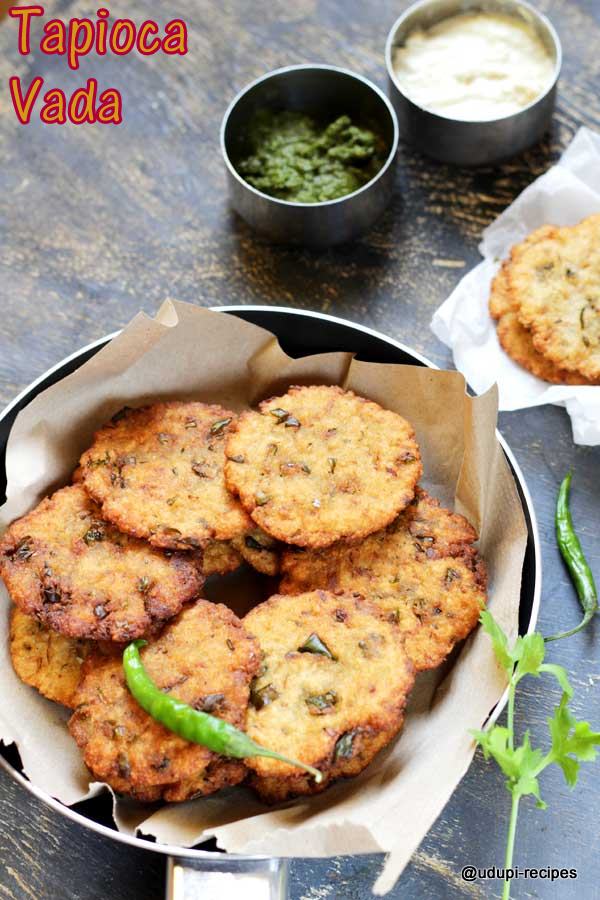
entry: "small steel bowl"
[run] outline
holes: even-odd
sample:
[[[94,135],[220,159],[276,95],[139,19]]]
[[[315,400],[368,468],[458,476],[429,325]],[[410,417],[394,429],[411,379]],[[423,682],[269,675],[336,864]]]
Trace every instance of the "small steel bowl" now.
[[[428,155],[444,162],[467,166],[492,164],[517,154],[538,141],[550,126],[555,103],[556,89],[562,61],[561,44],[555,29],[547,18],[524,0],[419,0],[402,14],[392,26],[386,42],[385,55],[388,78],[388,92],[398,115],[402,136]],[[472,11],[494,12],[517,17],[533,26],[555,63],[553,79],[545,91],[527,106],[513,114],[494,119],[470,121],[451,118],[421,107],[405,94],[393,69],[393,50],[404,42],[410,33],[419,28],[426,29],[453,15]]]
[[[231,205],[250,226],[277,243],[290,243],[322,248],[351,240],[372,226],[389,202],[394,182],[394,164],[397,152],[399,134],[396,116],[390,101],[374,84],[359,75],[337,67],[322,65],[297,65],[274,70],[248,85],[234,99],[225,113],[221,128],[221,149],[226,166]],[[325,120],[332,120],[340,114],[350,114],[357,123],[374,128],[386,143],[387,155],[382,167],[373,179],[356,191],[338,199],[316,203],[291,202],[272,197],[251,186],[236,170],[234,161],[244,154],[247,123],[256,110],[266,107],[278,110],[297,110]]]

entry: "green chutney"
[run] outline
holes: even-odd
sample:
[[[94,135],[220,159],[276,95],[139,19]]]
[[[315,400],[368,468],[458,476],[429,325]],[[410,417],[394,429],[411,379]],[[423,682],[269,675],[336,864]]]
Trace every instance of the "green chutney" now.
[[[356,126],[348,115],[341,115],[328,125],[321,125],[311,116],[295,111],[276,111],[261,108],[251,119],[246,137],[250,154],[240,159],[236,166],[238,173],[250,184],[261,192],[283,200],[302,203],[315,203],[336,199],[354,192],[372,179],[384,164],[387,155],[384,142],[374,131]]]

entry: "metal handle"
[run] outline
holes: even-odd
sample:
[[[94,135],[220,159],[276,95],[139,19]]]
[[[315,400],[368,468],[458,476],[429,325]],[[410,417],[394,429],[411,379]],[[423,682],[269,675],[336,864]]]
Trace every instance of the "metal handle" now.
[[[168,858],[166,900],[288,900],[288,860],[275,858],[255,859],[232,859],[224,855],[223,859],[179,858]]]

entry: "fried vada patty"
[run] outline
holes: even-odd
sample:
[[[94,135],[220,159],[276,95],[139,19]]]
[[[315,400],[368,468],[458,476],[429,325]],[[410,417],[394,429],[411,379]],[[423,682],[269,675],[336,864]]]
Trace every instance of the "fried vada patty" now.
[[[68,637],[118,641],[127,641],[145,634],[179,612],[183,603],[196,597],[202,587],[203,579],[196,565],[184,554],[174,553],[169,556],[144,542],[124,534],[102,520],[99,508],[90,499],[81,485],[77,484],[62,489],[40,503],[32,512],[12,523],[0,542],[0,571],[13,601],[21,610]]]
[[[202,552],[201,568],[205,577],[212,575],[222,575],[234,571],[246,562],[257,571],[264,575],[275,576],[279,574],[279,543],[256,526],[245,533],[234,538],[229,541],[210,541]]]
[[[520,303],[516,294],[511,288],[510,275],[513,265],[530,246],[554,235],[556,231],[555,227],[546,225],[533,232],[522,242],[512,247],[510,255],[503,263],[492,283],[489,301],[489,307],[492,317],[498,321],[497,332],[499,341],[504,350],[513,360],[536,376],[550,383],[563,384],[589,384],[594,383],[578,373],[569,371],[558,366],[535,348],[530,330],[522,325],[519,318],[520,310]]]
[[[545,225],[530,233],[524,240],[512,246],[509,257],[504,260],[493,282],[489,300],[489,308],[491,316],[497,320],[509,312],[518,311],[519,303],[511,291],[509,276],[509,272],[512,265],[528,247],[554,234],[555,226]]]
[[[81,681],[75,697],[77,706],[69,722],[69,730],[82,751],[84,760],[94,777],[107,783],[116,791],[142,801],[182,801],[238,783],[245,777],[246,769],[242,761],[221,756],[200,745],[182,739],[149,716],[137,703],[126,686],[121,658],[110,660],[92,654],[85,662]],[[160,690],[195,708],[211,713],[241,729],[245,727],[250,683],[260,664],[258,645],[230,610],[222,605],[199,600],[184,609],[175,620],[166,625],[160,636],[141,650],[142,663]]]
[[[242,565],[242,557],[230,541],[209,541],[202,552],[202,559],[201,564],[202,574],[206,577],[213,575],[223,575],[234,571]]]
[[[226,489],[223,474],[225,440],[236,418],[234,413],[220,406],[194,402],[171,401],[135,409],[125,409],[96,433],[92,447],[82,455],[80,462],[85,488],[102,507],[104,517],[126,532],[147,540],[155,546],[173,549],[188,549],[205,545],[211,539],[228,540],[245,532],[252,524],[239,502]]]
[[[13,667],[18,677],[25,683],[35,688],[46,698],[71,708],[75,705],[73,698],[79,682],[83,662],[94,646],[93,642],[82,639],[68,638],[47,628],[34,618],[13,607],[10,618],[10,650]]]
[[[280,564],[280,544],[268,535],[258,527],[254,527],[244,534],[232,540],[233,545],[244,560],[256,570],[262,574],[270,576],[275,576],[279,574]]]
[[[225,478],[228,488],[238,494],[245,509],[262,529],[276,539],[301,546],[322,547],[341,539],[357,539],[386,526],[411,500],[422,469],[419,452],[412,426],[400,416],[339,387],[322,386],[296,387],[283,396],[275,397],[261,403],[258,411],[249,411],[242,414],[228,436],[226,448]]]
[[[593,215],[570,227],[555,227],[552,233],[526,247],[515,260],[509,271],[510,288],[518,303],[520,323],[530,330],[534,347],[557,366],[596,382],[600,377],[600,214]]]
[[[296,596],[275,596],[254,608],[243,620],[244,626],[257,640],[262,650],[262,666],[252,685],[246,729],[251,738],[265,746],[319,768],[324,777],[321,785],[301,770],[277,760],[255,757],[246,760],[251,773],[250,783],[266,802],[280,802],[288,797],[321,791],[337,777],[358,775],[402,727],[406,700],[414,679],[414,673],[395,624],[385,620],[374,606],[360,597],[315,591]]]
[[[427,492],[419,490],[414,502],[386,529],[370,536],[355,547],[342,544],[320,551],[301,551],[289,549],[283,553],[281,564],[283,577],[279,588],[283,594],[297,594],[318,588],[335,592],[357,592],[372,602],[405,633],[406,649],[417,671],[434,668],[442,662],[457,642],[465,638],[475,626],[486,599],[486,569],[472,544],[478,536],[465,518],[441,507]]]

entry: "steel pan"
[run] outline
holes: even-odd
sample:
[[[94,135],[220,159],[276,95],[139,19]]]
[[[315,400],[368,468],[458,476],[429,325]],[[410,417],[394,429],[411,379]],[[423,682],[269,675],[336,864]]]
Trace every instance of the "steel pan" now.
[[[242,856],[204,850],[201,846],[192,849],[162,844],[123,834],[103,823],[106,817],[100,810],[103,802],[96,797],[79,805],[78,811],[65,806],[29,782],[18,768],[13,750],[0,746],[0,765],[27,790],[60,814],[85,827],[127,845],[163,854],[168,857],[167,896],[170,900],[187,900],[196,897],[224,900],[284,900],[287,896],[287,861],[271,857]],[[437,368],[434,364],[418,353],[395,340],[363,326],[324,314],[293,309],[263,306],[232,306],[216,308],[219,312],[237,316],[274,333],[287,353],[294,357],[333,351],[350,351],[363,361],[419,365]],[[498,438],[513,474],[521,501],[528,532],[528,540],[524,562],[520,604],[520,630],[523,634],[535,628],[541,591],[541,554],[536,520],[531,498],[522,473],[508,445],[499,433]],[[67,357],[37,379],[9,404],[0,415],[0,493],[3,502],[6,485],[5,451],[11,428],[18,413],[41,392],[73,372],[100,350],[115,335],[108,335]],[[494,720],[500,713],[506,701],[504,696],[489,714]]]

